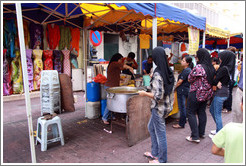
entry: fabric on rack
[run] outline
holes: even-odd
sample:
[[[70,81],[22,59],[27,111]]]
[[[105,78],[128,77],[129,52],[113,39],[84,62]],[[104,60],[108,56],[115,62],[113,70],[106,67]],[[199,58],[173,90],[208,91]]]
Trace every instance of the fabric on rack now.
[[[13,58],[15,57],[15,38],[17,34],[15,22],[15,20],[13,19],[9,20],[4,21],[4,48],[8,49],[7,50],[7,56],[11,56],[9,57]]]
[[[62,52],[64,56],[62,57],[64,57],[63,64],[63,73],[69,75],[67,76],[71,77],[71,72],[70,57],[70,51],[68,50],[62,50]]]
[[[23,86],[22,71],[20,55],[20,51],[18,50],[16,50],[15,53],[16,57],[12,60],[11,64],[12,76],[11,74],[12,78],[11,78],[12,80],[13,92],[14,94],[23,93]]]
[[[25,20],[23,20],[24,35],[25,42],[25,46],[28,46],[29,48],[30,42],[30,35],[28,27],[28,22]]]
[[[48,44],[50,49],[56,49],[57,45],[58,46],[60,39],[60,29],[58,25],[54,24],[53,23],[54,27],[53,28],[51,24],[48,24],[46,30],[46,35]]]
[[[30,48],[32,49],[36,49],[38,45],[41,48],[39,49],[43,49],[43,26],[38,24],[36,24],[31,22],[29,26],[30,38]]]
[[[43,65],[42,58],[43,50],[38,49],[34,49],[36,50],[33,50],[34,64],[34,80],[33,78],[34,84],[34,90],[38,90],[40,89],[41,77],[41,72],[43,69]]]
[[[70,58],[72,66],[72,68],[78,68],[78,66],[77,55],[78,55],[76,51],[74,50],[73,49],[70,53]]]
[[[33,69],[32,54],[32,49],[26,49],[26,53],[27,67],[28,77],[29,87],[29,91],[30,91],[34,90],[33,83]]]
[[[54,70],[57,70],[60,75],[62,72],[62,52],[59,50],[53,50],[54,63],[53,61],[54,65]]]
[[[61,26],[60,27],[60,37],[59,46],[59,50],[61,50],[65,49],[65,47],[68,49],[70,49],[70,44],[72,36],[71,37],[71,32],[69,27]]]
[[[72,50],[74,47],[77,52],[77,57],[79,54],[79,46],[80,36],[80,32],[79,28],[71,28],[71,35],[72,37],[70,50]]]
[[[7,59],[7,49],[3,49],[3,93],[4,97],[6,95],[11,95],[12,93],[11,77],[10,67],[9,62]]]
[[[44,70],[53,70],[53,50],[45,50],[43,51],[44,65]]]

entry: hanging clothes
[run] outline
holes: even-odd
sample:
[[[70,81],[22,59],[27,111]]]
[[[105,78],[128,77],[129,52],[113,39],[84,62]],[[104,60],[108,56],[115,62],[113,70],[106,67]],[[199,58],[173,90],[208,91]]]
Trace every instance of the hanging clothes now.
[[[149,49],[150,46],[150,42],[151,36],[146,34],[141,34],[139,35],[140,43],[140,48],[143,49]]]
[[[72,38],[70,29],[69,27],[61,26],[60,27],[60,37],[59,46],[59,50],[62,50],[66,48],[70,49],[70,43]]]
[[[31,49],[36,49],[38,45],[41,48],[39,49],[43,49],[43,26],[38,24],[32,23],[31,22],[29,26],[30,38],[30,43]]]
[[[78,54],[76,50],[74,48],[70,53],[70,58],[72,66],[72,68],[78,68],[78,64],[77,57]]]
[[[29,49],[30,41],[30,35],[28,26],[28,22],[25,20],[23,20],[24,35],[25,43],[25,47],[26,45]]]
[[[17,34],[16,28],[15,21],[14,19],[10,19],[12,20],[8,20],[4,21],[4,48],[8,49],[6,54],[12,58],[16,57],[15,56],[15,38]]]
[[[183,43],[181,45],[181,52],[186,51],[186,45],[187,44]]]
[[[46,30],[46,35],[48,44],[50,49],[56,49],[57,45],[58,46],[60,39],[60,29],[58,25],[54,24],[48,24]]]
[[[41,77],[41,71],[43,70],[43,66],[42,57],[43,50],[39,49],[35,49],[34,51],[33,49],[34,65],[33,74],[34,78],[33,76],[34,86],[34,90],[38,90],[40,89]]]
[[[7,49],[3,49],[3,94],[4,96],[9,95],[10,95],[14,92],[12,90],[11,79],[11,75],[9,61],[7,59]]]
[[[44,63],[44,70],[53,70],[53,51],[51,50],[45,50],[43,51]]]
[[[53,50],[54,64],[54,70],[57,70],[60,75],[62,72],[62,52],[59,50]]]
[[[15,53],[16,57],[12,60],[11,65],[12,74],[10,75],[13,77],[11,77],[13,89],[13,92],[14,94],[23,93],[23,86],[22,71],[20,55],[20,51],[18,50],[16,50]]]
[[[27,67],[28,80],[29,84],[29,91],[30,91],[34,90],[33,81],[33,69],[32,54],[32,49],[26,49],[26,53]]]
[[[79,54],[79,46],[80,36],[80,32],[79,28],[71,28],[71,34],[72,38],[71,42],[71,46],[70,50],[72,50],[74,47],[77,52],[77,57]]]
[[[70,57],[70,51],[68,50],[62,50],[62,52],[64,56],[62,57],[64,57],[63,64],[63,73],[67,74],[70,78],[71,76],[71,72]]]

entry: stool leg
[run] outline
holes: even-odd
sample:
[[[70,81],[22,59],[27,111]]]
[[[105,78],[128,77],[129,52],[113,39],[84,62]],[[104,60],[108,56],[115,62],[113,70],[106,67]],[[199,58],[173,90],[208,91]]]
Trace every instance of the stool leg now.
[[[38,120],[37,124],[36,137],[36,146],[38,143],[38,138],[40,138],[40,125]]]
[[[53,138],[57,138],[58,136],[58,124],[54,123],[56,124],[52,124],[52,128]]]
[[[47,128],[48,126],[44,124],[42,126],[41,143],[41,151],[46,151],[47,149]]]
[[[64,138],[62,128],[61,123],[59,120],[57,127],[58,126],[59,131],[59,135],[61,142],[62,147],[64,144]]]

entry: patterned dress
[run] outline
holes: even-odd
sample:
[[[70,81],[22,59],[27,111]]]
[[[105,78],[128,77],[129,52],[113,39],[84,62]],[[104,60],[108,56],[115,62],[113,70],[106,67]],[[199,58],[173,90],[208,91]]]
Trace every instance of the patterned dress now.
[[[68,50],[62,50],[63,56],[64,54],[63,67],[63,73],[67,74],[70,78],[71,76],[71,72],[70,57],[70,51]]]
[[[4,97],[6,95],[11,95],[12,93],[11,77],[10,66],[6,55],[7,49],[3,49],[3,93]]]
[[[33,69],[32,54],[32,49],[26,49],[26,53],[27,65],[28,78],[29,86],[29,91],[30,91],[34,90],[33,83]]]
[[[34,90],[38,90],[40,89],[41,77],[41,71],[43,70],[43,66],[42,57],[43,50],[35,49],[34,51],[33,49],[34,65]]]
[[[43,26],[38,24],[32,23],[31,22],[29,27],[30,35],[30,44],[32,49],[36,49],[38,45],[39,46],[41,50],[43,47]]]
[[[53,50],[54,64],[54,70],[57,70],[60,75],[62,72],[62,52],[59,50]]]
[[[52,61],[53,57],[53,51],[51,50],[45,50],[43,51],[44,63],[44,70],[53,70],[53,59]]]
[[[20,51],[18,49],[15,53],[16,57],[12,60],[11,64],[12,74],[12,78],[13,92],[14,94],[23,93],[23,86],[22,71],[20,55]]]

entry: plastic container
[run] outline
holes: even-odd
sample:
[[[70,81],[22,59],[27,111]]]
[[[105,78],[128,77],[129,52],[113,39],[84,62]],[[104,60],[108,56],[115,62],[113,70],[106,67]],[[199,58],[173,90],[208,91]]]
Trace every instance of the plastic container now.
[[[98,102],[86,102],[86,108],[87,108],[85,112],[85,117],[89,119],[95,119],[100,117],[100,101],[96,101]]]
[[[99,83],[91,82],[89,83],[87,83],[87,101],[93,102],[98,101],[100,101],[100,85]]]
[[[107,105],[107,99],[103,99],[105,100],[101,100],[101,116],[105,115],[104,114],[105,109]]]
[[[144,75],[143,78],[143,82],[144,86],[150,86],[150,79],[151,79],[149,75]]]

